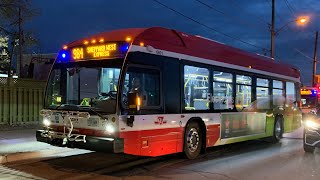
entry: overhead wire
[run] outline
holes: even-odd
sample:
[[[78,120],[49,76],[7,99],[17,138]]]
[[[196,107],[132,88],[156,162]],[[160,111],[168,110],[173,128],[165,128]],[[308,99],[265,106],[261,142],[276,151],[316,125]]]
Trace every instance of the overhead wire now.
[[[210,10],[215,11],[227,17],[229,17],[233,19],[234,19],[234,16],[233,16],[222,11],[209,4],[204,2],[200,0],[194,0],[196,1],[203,5],[204,6],[208,7]],[[243,21],[242,19],[237,19],[238,22],[247,27],[249,26],[255,29],[261,30],[259,29],[258,29],[256,25],[255,27],[252,23]]]
[[[295,16],[295,12],[293,11],[295,11],[293,7],[291,5],[288,0],[284,0],[286,5],[291,13],[292,13],[293,16]]]
[[[230,0],[228,1],[232,3],[229,3],[234,6],[236,6],[241,9],[243,9],[243,7],[242,7],[234,0]],[[256,17],[263,23],[270,24],[270,23],[266,21],[266,20],[262,18],[262,16],[257,15]]]
[[[287,0],[282,1],[285,3],[290,12],[294,17],[295,18],[296,18],[294,6],[290,4],[291,3]],[[293,29],[290,25],[285,29],[283,30],[288,30],[295,33],[303,33],[303,31],[301,29],[297,28]],[[307,33],[308,39],[314,39],[313,35],[312,35],[309,33]],[[276,11],[275,13],[278,19],[279,18],[282,22],[283,20],[279,15]],[[267,3],[271,6],[272,6],[271,2],[269,1],[271,0],[266,0]],[[297,53],[297,52],[293,47],[292,49],[294,53],[295,56]]]
[[[261,50],[265,49],[265,48],[258,46],[242,40],[238,38],[232,36],[218,30],[205,24],[200,22],[195,19],[188,16],[176,10],[161,2],[157,0],[152,0],[155,2],[172,11],[177,14],[178,14],[183,17],[191,21],[209,29],[217,33],[227,37],[234,40],[238,41],[242,43],[256,48]]]

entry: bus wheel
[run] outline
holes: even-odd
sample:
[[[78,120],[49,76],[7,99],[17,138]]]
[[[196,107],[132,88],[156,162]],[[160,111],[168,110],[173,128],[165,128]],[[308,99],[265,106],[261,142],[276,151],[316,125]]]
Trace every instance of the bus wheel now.
[[[283,123],[282,118],[276,118],[275,124],[274,125],[273,136],[271,142],[275,143],[279,142],[283,135],[283,130],[284,132],[283,128],[282,121]]]
[[[186,128],[184,140],[184,152],[188,159],[194,159],[200,154],[202,145],[202,134],[201,129],[198,123],[193,121],[193,122],[188,123],[187,127]]]

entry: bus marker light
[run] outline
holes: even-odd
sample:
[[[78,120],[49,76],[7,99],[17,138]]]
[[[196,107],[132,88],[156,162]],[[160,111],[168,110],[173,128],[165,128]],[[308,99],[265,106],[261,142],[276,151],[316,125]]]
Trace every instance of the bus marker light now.
[[[131,37],[127,37],[126,40],[128,42],[132,41],[131,40]]]
[[[63,46],[63,49],[66,50],[68,49],[68,46],[64,45],[66,46]]]
[[[105,42],[104,41],[104,39],[102,38],[98,41],[101,43]]]
[[[95,44],[96,42],[96,40],[94,38],[91,42],[91,43]]]
[[[143,42],[142,42],[140,42],[140,46],[142,46],[143,48],[144,44]]]
[[[129,45],[125,44],[127,45],[123,45],[121,48],[122,51],[127,51],[129,49]]]
[[[84,41],[84,43],[86,46],[89,42],[88,41]]]
[[[141,104],[141,100],[140,97],[137,97],[136,101],[137,105],[137,109],[139,112]]]

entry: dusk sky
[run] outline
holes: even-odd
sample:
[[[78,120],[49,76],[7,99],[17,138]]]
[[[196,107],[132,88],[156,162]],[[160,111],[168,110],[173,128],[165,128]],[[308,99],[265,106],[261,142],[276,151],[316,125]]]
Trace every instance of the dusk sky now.
[[[35,32],[37,36],[40,40],[42,53],[57,53],[62,45],[77,39],[85,37],[89,35],[101,32],[124,28],[160,26],[174,29],[188,33],[203,36],[248,51],[256,53],[263,54],[263,48],[267,49],[267,54],[269,57],[270,41],[270,36],[269,25],[271,22],[271,0],[155,0],[67,0],[57,0],[53,1],[43,0],[34,0],[32,5],[40,10],[41,14],[26,25]],[[290,23],[278,33],[275,39],[276,49],[275,48],[276,60],[298,66],[301,71],[302,80],[303,84],[310,85],[311,81],[312,67],[312,60],[302,55],[300,52],[312,58],[313,56],[315,32],[319,28],[320,18],[320,0],[276,0],[276,30],[287,24],[288,22],[293,21],[299,16],[310,16],[310,22],[304,26],[298,26],[293,22]],[[157,1],[177,11],[176,13],[155,1]],[[181,13],[185,16],[192,18],[200,23],[194,22],[178,13],[177,12]],[[240,42],[239,39],[253,45],[253,46]]]

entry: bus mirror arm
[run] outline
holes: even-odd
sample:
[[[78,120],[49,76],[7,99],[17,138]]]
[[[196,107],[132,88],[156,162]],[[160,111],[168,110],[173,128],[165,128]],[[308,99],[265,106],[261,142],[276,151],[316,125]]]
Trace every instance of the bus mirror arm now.
[[[129,115],[128,117],[127,115],[127,126],[132,127],[133,127],[134,117],[133,115]]]

